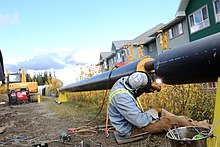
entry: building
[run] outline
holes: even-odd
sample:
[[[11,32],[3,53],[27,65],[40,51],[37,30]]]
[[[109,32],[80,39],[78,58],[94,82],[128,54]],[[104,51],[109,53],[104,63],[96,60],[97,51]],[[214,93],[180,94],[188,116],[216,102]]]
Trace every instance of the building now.
[[[151,37],[149,36],[161,29],[160,28],[165,25],[161,23],[161,24],[156,25],[156,26],[137,37],[132,40],[127,40],[113,41],[112,43],[112,47],[111,52],[115,52],[115,56],[111,56],[111,59],[109,59],[109,62],[111,62],[111,64],[116,66],[117,68],[117,65],[120,66],[124,65],[137,60],[143,57],[144,56],[155,58],[158,54],[155,37]]]
[[[110,51],[112,52],[101,52],[100,55],[99,63],[101,71],[102,72],[106,71],[110,69],[116,65],[114,65],[116,61],[115,54],[117,53],[114,51]]]
[[[176,16],[175,19],[172,20],[162,27],[160,32],[156,32],[153,34],[151,35],[154,36],[156,39],[156,47],[158,51],[158,54],[164,51],[164,49],[161,44],[162,44],[161,39],[162,36],[160,35],[164,35],[167,34],[167,49],[171,49],[189,42],[189,35],[187,23],[186,18],[185,16]]]
[[[112,46],[111,51],[117,53],[114,55],[116,56],[111,58],[115,58],[114,61],[115,61],[114,64],[121,63],[119,62],[123,62],[127,63],[126,54],[127,56],[127,51],[125,46],[130,43],[131,40],[122,40],[118,41],[114,41],[112,42]]]
[[[189,37],[190,41],[194,41],[213,34],[220,32],[220,0],[181,0],[180,3],[177,13],[178,14],[182,13],[181,14],[186,16],[187,20],[188,27],[189,31]]]
[[[143,51],[143,56],[155,58],[158,54],[159,53],[158,50],[156,43],[156,37],[154,36],[150,36],[153,34],[159,31],[165,24],[161,23],[159,24],[142,34],[134,39],[130,42],[133,46],[134,54],[134,60],[138,60],[139,59],[138,55],[141,54],[139,50],[140,47]]]
[[[186,17],[188,29],[189,31],[189,38],[190,42],[203,38],[216,33],[220,32],[220,0],[181,0],[180,3],[179,7],[177,11],[177,15],[181,15]],[[216,81],[213,83],[207,83],[208,88],[211,89],[216,89],[217,85]]]
[[[136,60],[140,59],[139,55],[155,58],[159,54],[165,50],[163,49],[171,49],[189,42],[211,35],[220,31],[220,0],[198,0],[200,1],[192,0],[180,0],[180,2],[175,18],[165,25],[161,23],[157,25],[151,29],[137,37],[132,40],[127,40],[113,41],[112,44],[111,52],[100,53],[100,59],[101,71],[105,71],[111,69],[119,64],[123,65]],[[167,41],[165,42],[166,48],[164,48],[163,36],[166,36]],[[132,60],[129,59],[132,55]]]
[[[119,41],[112,41],[112,45],[111,50],[110,52],[104,52],[100,53],[99,63],[98,65],[100,66],[101,70],[101,72],[107,71],[119,65],[123,65],[127,63],[126,56],[125,58],[126,53],[127,49],[126,51],[125,45],[129,43],[131,41],[129,40],[121,40]]]

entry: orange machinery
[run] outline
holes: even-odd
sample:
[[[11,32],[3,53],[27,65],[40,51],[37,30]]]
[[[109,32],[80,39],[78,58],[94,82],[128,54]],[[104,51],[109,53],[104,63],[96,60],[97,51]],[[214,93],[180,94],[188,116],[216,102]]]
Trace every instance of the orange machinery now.
[[[18,103],[20,103],[20,101],[32,101],[34,94],[35,96],[38,92],[38,86],[37,82],[26,82],[26,77],[24,68],[22,67],[20,70],[20,72],[14,73],[7,73],[7,83],[9,99],[9,104]]]

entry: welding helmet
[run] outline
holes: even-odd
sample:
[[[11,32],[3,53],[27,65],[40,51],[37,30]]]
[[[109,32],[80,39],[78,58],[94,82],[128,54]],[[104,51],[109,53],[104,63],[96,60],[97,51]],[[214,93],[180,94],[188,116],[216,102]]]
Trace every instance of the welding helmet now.
[[[137,97],[141,95],[141,94],[147,91],[151,84],[151,80],[150,76],[146,73],[142,72],[136,72],[132,74],[128,77],[127,82],[128,86],[132,89],[132,92],[136,98]]]

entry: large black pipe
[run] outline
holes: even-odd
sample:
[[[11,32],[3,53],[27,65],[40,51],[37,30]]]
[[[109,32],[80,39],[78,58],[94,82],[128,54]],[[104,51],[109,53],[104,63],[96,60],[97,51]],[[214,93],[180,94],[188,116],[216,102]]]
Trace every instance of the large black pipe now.
[[[220,77],[220,33],[216,34],[208,37],[192,42],[186,44],[169,50],[162,53],[154,60],[145,63],[145,67],[147,71],[154,70],[157,77],[162,79],[163,83],[168,84],[179,84],[196,83],[217,81],[217,78]],[[136,71],[137,66],[140,60],[116,69],[102,73],[98,75],[92,77],[60,88],[61,92],[67,91],[74,92],[81,91],[98,90],[107,89],[111,88],[115,81],[121,77],[126,75],[130,75],[132,73]]]
[[[193,42],[174,48],[160,54],[152,63],[153,63],[156,76],[162,79],[163,83],[168,84],[185,84],[192,83],[211,82],[215,82],[220,75],[220,33],[213,35]]]
[[[107,71],[102,73],[78,82],[65,86],[64,86],[59,89],[60,92],[66,91],[73,92],[84,91],[95,90],[110,89],[113,85],[120,77],[128,75],[136,71],[137,63],[138,65],[139,61],[135,61],[135,62],[112,70],[111,71]]]

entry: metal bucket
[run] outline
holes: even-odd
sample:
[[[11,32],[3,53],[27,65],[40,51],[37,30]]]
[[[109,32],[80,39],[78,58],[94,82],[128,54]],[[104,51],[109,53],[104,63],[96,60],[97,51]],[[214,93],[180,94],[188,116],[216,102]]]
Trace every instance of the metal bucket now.
[[[171,147],[207,147],[207,138],[212,134],[209,134],[210,130],[209,128],[200,127],[196,126],[188,126],[186,127],[181,127],[171,130],[167,132],[166,136],[169,140]]]

